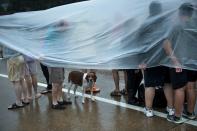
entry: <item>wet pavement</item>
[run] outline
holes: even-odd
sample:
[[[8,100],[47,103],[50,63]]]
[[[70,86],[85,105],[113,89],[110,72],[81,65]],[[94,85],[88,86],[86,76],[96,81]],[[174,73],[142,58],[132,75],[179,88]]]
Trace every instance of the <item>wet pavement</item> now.
[[[125,104],[126,97],[112,97],[108,94],[114,89],[114,85],[113,80],[111,75],[111,71],[98,71],[97,74],[98,78],[97,85],[101,90],[101,92],[97,94],[97,101],[93,102],[87,98],[85,105],[81,103],[81,97],[75,98],[71,97],[73,104],[66,107],[66,109],[60,111],[51,109],[51,94],[44,95],[39,99],[34,101],[29,105],[22,109],[13,110],[8,110],[7,107],[14,102],[15,97],[12,85],[7,78],[1,75],[0,78],[0,86],[1,90],[0,94],[1,98],[0,114],[0,131],[121,131],[175,131],[197,131],[197,121],[188,121],[183,124],[175,124],[168,122],[165,118],[165,114],[159,112],[152,118],[146,118],[142,111],[142,107],[138,107]],[[6,65],[5,61],[0,60],[0,74],[6,74]],[[38,73],[39,82],[43,83],[44,79],[42,73],[39,68],[39,75]],[[124,88],[124,83],[123,78],[121,73],[121,88]],[[39,90],[45,89],[44,87],[40,85]],[[161,112],[164,109],[160,109]]]

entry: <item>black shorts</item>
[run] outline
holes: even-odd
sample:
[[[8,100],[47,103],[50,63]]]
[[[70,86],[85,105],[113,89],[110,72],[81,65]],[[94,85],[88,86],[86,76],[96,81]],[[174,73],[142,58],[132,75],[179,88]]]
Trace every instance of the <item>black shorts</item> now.
[[[170,74],[170,68],[169,67],[161,66],[162,68],[164,80],[164,83],[169,83],[167,84],[171,83]]]
[[[176,72],[176,69],[174,68],[170,68],[170,76],[173,89],[178,89],[184,87],[187,83],[187,70],[183,69],[182,72]]]
[[[164,84],[164,72],[162,67],[160,66],[156,67],[148,68],[144,71],[144,77],[145,87],[152,87],[163,86]]]
[[[197,71],[190,70],[186,70],[187,72],[187,81],[190,82],[195,82],[197,79]]]

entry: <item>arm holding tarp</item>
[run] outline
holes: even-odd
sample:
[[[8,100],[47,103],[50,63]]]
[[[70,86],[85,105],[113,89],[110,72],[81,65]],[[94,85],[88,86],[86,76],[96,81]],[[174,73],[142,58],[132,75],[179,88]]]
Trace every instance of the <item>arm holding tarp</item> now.
[[[176,71],[177,72],[182,72],[181,64],[180,63],[174,54],[171,44],[171,41],[167,39],[164,41],[163,47],[166,53],[170,58],[172,60],[174,67],[175,65]]]

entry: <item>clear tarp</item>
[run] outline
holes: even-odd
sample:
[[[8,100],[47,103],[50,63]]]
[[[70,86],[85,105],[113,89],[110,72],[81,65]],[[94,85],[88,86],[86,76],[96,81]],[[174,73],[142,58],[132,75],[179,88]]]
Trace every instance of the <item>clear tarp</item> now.
[[[55,67],[97,69],[133,69],[138,67],[143,64],[149,67],[161,65],[166,65],[171,67],[178,66],[184,68],[197,70],[197,0],[159,0],[155,1],[149,0],[89,0],[91,1],[86,1],[57,7],[46,10],[29,12],[18,13],[4,16],[0,16],[0,43],[3,45],[36,59],[44,64]],[[181,8],[179,7],[186,2],[190,2],[193,6]],[[176,63],[172,60],[176,58]]]

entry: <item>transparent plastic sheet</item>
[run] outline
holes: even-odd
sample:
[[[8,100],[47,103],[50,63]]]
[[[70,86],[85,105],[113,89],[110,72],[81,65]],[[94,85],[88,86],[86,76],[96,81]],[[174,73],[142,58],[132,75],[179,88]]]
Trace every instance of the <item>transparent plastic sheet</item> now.
[[[3,45],[36,59],[46,65],[55,67],[97,69],[134,69],[139,67],[139,65],[144,64],[148,67],[152,67],[160,65],[164,65],[172,67],[177,66],[172,61],[172,55],[177,58],[182,68],[192,69],[197,70],[197,12],[196,10],[197,0],[157,0],[157,2],[161,8],[156,6],[150,7],[153,2],[152,0],[91,0],[89,1],[81,2],[57,7],[46,10],[13,14],[0,17],[0,43]],[[186,2],[190,2],[195,5],[192,17],[188,21],[183,23],[179,15],[179,8],[181,4]],[[170,54],[166,53],[165,43],[168,38],[171,42],[172,53]]]

